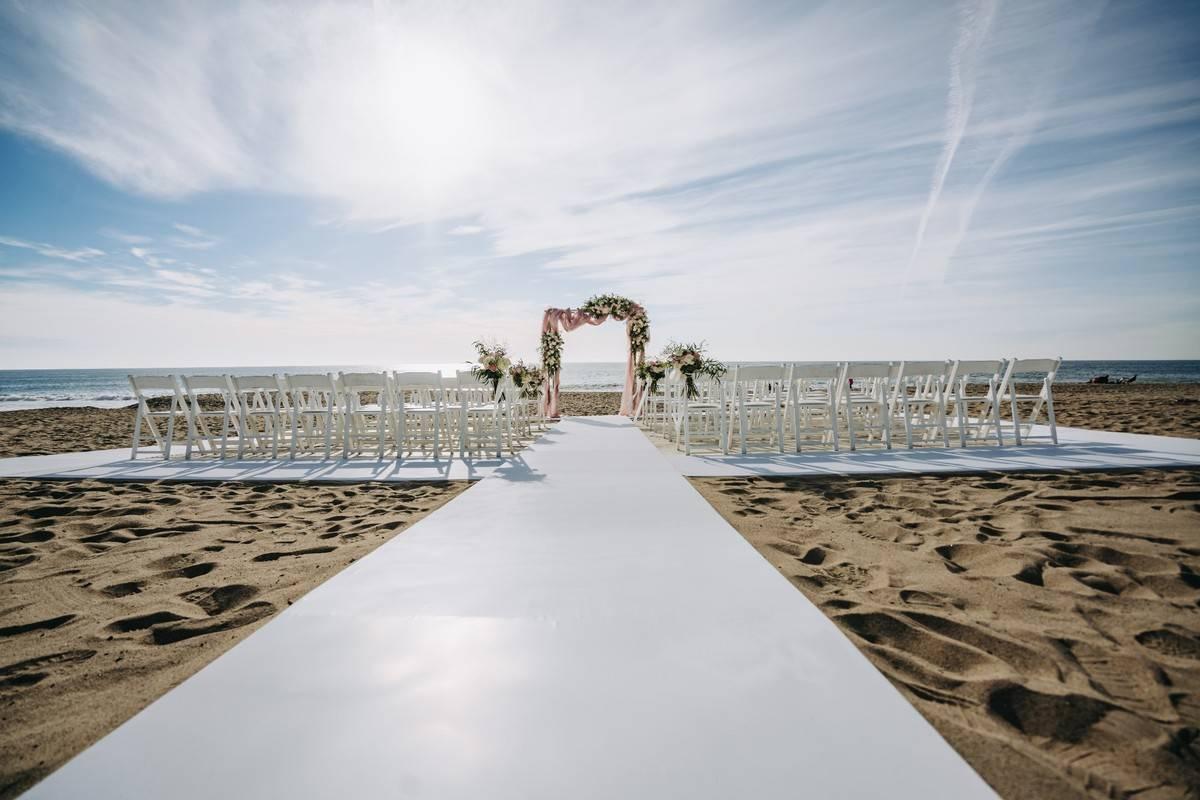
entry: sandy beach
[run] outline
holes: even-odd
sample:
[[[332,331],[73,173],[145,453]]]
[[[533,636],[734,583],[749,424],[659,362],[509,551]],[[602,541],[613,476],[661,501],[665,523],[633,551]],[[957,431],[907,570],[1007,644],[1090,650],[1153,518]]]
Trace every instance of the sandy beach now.
[[[1200,734],[1200,513],[1200,473],[1185,470],[878,479],[698,479],[692,483],[770,562],[838,624],[868,657],[1004,797],[1178,797],[1200,783],[1195,741]],[[12,797],[236,643],[300,596],[461,491],[466,483],[389,486],[118,484],[16,480],[0,482],[0,662],[0,798]],[[1064,386],[1055,389],[1060,424],[1164,435],[1200,436],[1200,385]],[[70,409],[0,413],[0,454],[7,456],[129,446],[133,409]],[[562,395],[563,415],[616,414],[619,393],[567,392]]]
[[[0,480],[0,770],[0,799],[14,796],[228,649],[301,596],[464,490],[468,483],[327,485],[155,484]]]
[[[992,475],[879,479],[693,479],[693,485],[782,574],[818,605],[1004,798],[1200,797],[1200,538],[1200,472],[1187,469],[1115,473]]]

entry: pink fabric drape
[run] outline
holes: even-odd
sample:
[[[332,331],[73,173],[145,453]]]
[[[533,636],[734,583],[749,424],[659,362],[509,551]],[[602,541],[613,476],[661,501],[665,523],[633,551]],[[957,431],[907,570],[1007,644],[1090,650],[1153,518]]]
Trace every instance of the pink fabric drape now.
[[[542,332],[569,332],[586,325],[600,325],[609,319],[610,314],[592,315],[578,309],[564,309],[550,308],[545,311],[542,326]],[[619,414],[627,416],[632,414],[635,379],[635,355],[631,348],[627,348],[627,367]],[[545,416],[556,419],[559,415],[560,372],[547,375],[547,383],[543,400]],[[627,319],[626,325],[628,341],[629,323]]]

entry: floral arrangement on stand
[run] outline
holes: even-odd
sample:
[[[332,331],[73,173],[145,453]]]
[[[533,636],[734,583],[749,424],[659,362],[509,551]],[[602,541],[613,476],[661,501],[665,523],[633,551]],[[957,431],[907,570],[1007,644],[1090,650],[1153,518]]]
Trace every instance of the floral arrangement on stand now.
[[[631,351],[639,363],[644,355],[645,348],[649,340],[649,320],[644,308],[630,299],[615,295],[605,294],[593,296],[578,309],[592,316],[608,315],[613,319],[626,322]]]
[[[638,365],[636,373],[641,380],[649,385],[648,393],[653,394],[657,393],[659,381],[665,377],[673,365],[667,361],[662,359],[651,359]]]
[[[669,363],[671,367],[678,370],[684,379],[686,392],[688,399],[696,399],[699,395],[695,381],[697,376],[707,376],[719,380],[728,370],[724,363],[706,356],[705,343],[682,343],[670,342],[663,351],[662,359]]]
[[[525,364],[523,360],[519,360],[509,367],[509,373],[521,399],[534,400],[539,397],[540,391],[546,380],[546,375],[541,366],[535,364],[531,365]]]
[[[511,366],[511,362],[507,355],[507,348],[500,344],[489,344],[479,341],[473,343],[478,355],[477,363],[472,365],[471,372],[480,382],[491,384],[493,396],[497,393],[500,382]]]

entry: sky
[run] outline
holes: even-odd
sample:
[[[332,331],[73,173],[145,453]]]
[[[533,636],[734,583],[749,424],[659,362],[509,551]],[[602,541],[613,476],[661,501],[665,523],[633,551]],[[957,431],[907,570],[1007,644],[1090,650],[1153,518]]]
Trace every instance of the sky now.
[[[713,356],[731,360],[901,359],[1065,356],[1069,359],[1200,358],[1200,3],[968,0],[957,2],[583,2],[85,3],[0,0],[0,369],[446,362],[470,359],[474,339],[505,342],[516,357],[534,358],[543,308],[577,306],[596,293],[622,294],[644,305],[651,319],[651,352],[672,340],[705,340]],[[622,324],[569,333],[565,360],[617,361],[625,355]]]

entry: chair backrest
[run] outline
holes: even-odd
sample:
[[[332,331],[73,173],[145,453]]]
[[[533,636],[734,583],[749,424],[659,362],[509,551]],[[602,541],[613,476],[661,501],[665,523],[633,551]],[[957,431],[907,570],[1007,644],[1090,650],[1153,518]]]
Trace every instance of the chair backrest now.
[[[790,365],[789,369],[793,380],[819,381],[830,380],[835,380],[839,377],[842,366],[840,362],[795,362]]]
[[[290,391],[307,390],[327,392],[333,393],[336,389],[333,374],[326,374],[300,374],[296,375],[290,374],[285,375],[285,384]]]
[[[233,386],[238,393],[257,391],[280,392],[280,381],[278,375],[260,375],[258,376],[232,376]]]
[[[994,378],[998,381],[1005,371],[1006,363],[1002,358],[995,360],[960,360],[955,362],[953,366],[955,381],[968,381],[972,375],[978,375],[989,379]]]
[[[735,365],[732,374],[731,380],[735,382],[754,381],[768,381],[779,382],[783,380],[785,369],[782,364],[762,366]]]
[[[952,362],[944,361],[908,361],[902,362],[902,368],[899,374],[900,378],[908,381],[931,377],[946,377]]]
[[[350,392],[361,391],[385,391],[388,387],[387,373],[348,373],[340,372],[339,377],[345,390]]]
[[[236,395],[227,375],[188,375],[182,377],[184,390],[191,404],[193,412],[198,413],[202,411],[199,397],[201,393],[218,394],[224,403],[224,411],[236,411],[237,407]]]
[[[410,403],[416,405],[440,405],[444,400],[444,384],[441,372],[394,372],[392,382],[397,402],[401,405]]]
[[[194,395],[198,392],[218,392],[227,395],[231,390],[228,377],[224,375],[187,375],[182,378],[185,387],[190,395]]]
[[[178,391],[178,386],[176,376],[172,375],[160,376],[139,376],[129,375],[128,378],[135,394],[140,396],[141,393],[148,390],[168,390],[174,392]]]
[[[1018,374],[1045,373],[1048,379],[1052,381],[1061,363],[1061,357],[1057,359],[1013,359],[1010,364],[1009,373],[1010,377]]]
[[[338,392],[333,374],[285,374],[283,382],[286,392],[285,399],[289,406],[288,411],[294,409],[298,412],[330,412],[338,408]]]
[[[393,378],[397,387],[412,388],[442,388],[443,384],[441,372],[394,372]]]
[[[893,372],[893,365],[889,362],[847,362],[844,371],[844,378],[853,379],[870,379],[877,378],[890,379]]]

